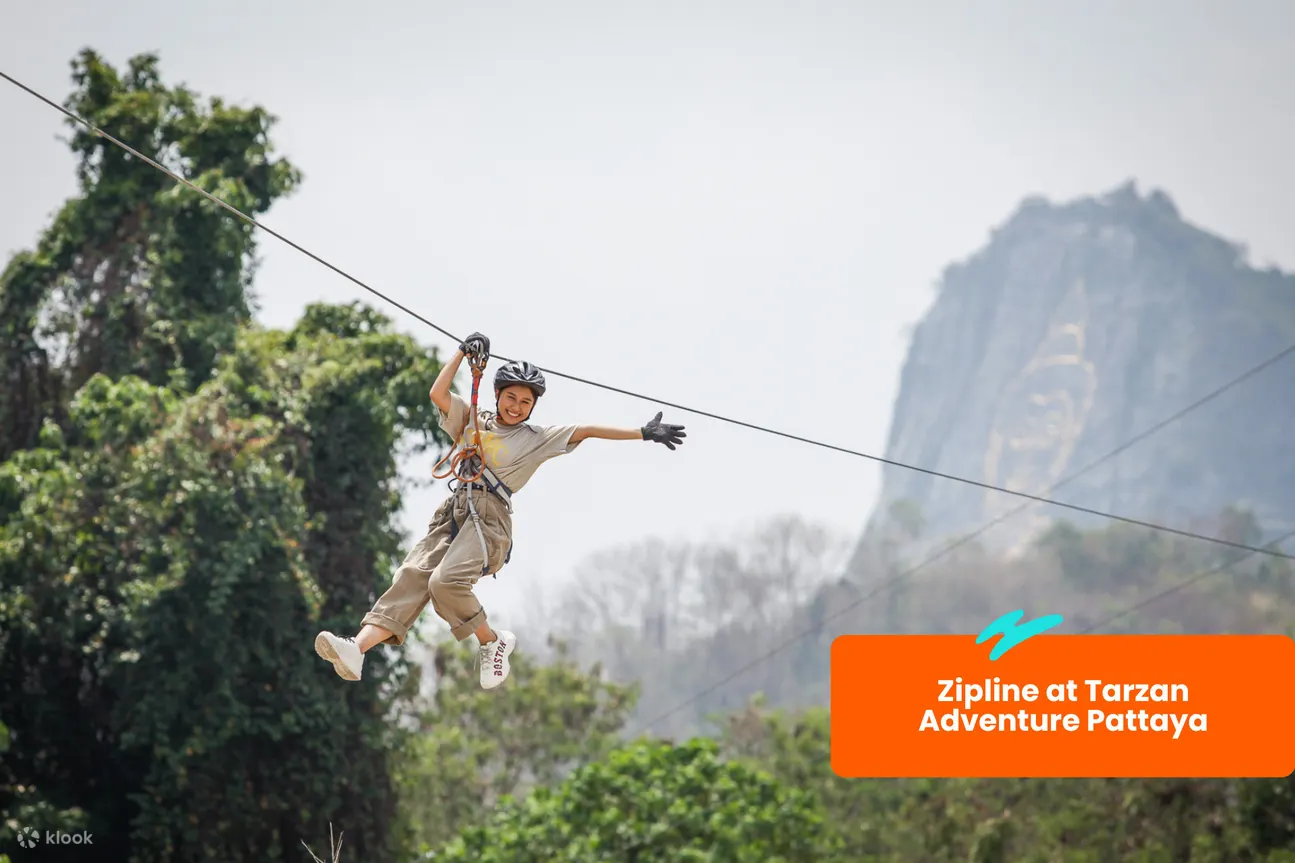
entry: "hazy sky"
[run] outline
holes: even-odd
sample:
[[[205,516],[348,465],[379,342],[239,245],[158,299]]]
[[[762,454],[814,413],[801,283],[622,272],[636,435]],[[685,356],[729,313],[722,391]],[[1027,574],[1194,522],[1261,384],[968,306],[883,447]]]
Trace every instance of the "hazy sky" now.
[[[68,60],[87,45],[119,64],[137,52],[159,51],[166,80],[233,100],[260,103],[282,118],[274,139],[306,174],[303,188],[264,217],[270,226],[453,332],[486,331],[500,353],[673,401],[881,455],[910,326],[924,313],[942,267],[975,251],[1026,194],[1062,199],[1106,191],[1128,179],[1167,190],[1188,219],[1250,246],[1255,262],[1295,267],[1295,113],[1295,5],[1287,0],[1140,0],[928,2],[526,3],[228,1],[216,7],[179,3],[59,1],[7,11],[0,33],[0,67],[60,102],[69,90]],[[595,441],[544,468],[517,499],[515,556],[505,575],[481,588],[489,609],[518,608],[522,584],[554,585],[590,552],[652,534],[679,538],[731,532],[777,512],[797,512],[851,535],[863,525],[877,490],[878,464],[669,410],[667,419],[688,425],[688,445],[674,454],[657,445]],[[75,183],[57,112],[0,81],[0,254],[28,246]],[[266,324],[287,326],[313,301],[380,300],[266,235],[257,288]],[[656,407],[557,378],[535,419],[640,426]],[[408,498],[407,526],[421,529],[445,491],[443,485]],[[400,327],[433,344],[439,335],[405,319]]]

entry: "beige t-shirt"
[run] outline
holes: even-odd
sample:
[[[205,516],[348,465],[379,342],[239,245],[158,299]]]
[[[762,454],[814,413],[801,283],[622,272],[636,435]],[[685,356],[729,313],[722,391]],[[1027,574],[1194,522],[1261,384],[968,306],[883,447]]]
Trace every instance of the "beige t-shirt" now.
[[[495,412],[478,409],[478,418],[482,451],[487,465],[497,478],[515,494],[526,484],[541,464],[550,459],[573,451],[580,443],[571,443],[570,438],[577,426],[571,425],[545,427],[525,423],[509,426],[498,424]],[[460,450],[472,441],[472,427],[470,419],[470,405],[457,394],[450,393],[451,407],[448,415],[438,409],[440,427],[452,437],[461,429],[455,444]]]

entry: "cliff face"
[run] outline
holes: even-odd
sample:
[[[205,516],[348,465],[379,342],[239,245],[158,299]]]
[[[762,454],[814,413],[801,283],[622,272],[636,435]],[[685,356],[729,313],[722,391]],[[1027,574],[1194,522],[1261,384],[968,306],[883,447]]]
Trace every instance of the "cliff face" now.
[[[1049,495],[1048,488],[1295,341],[1295,277],[1274,270],[1260,271],[1247,266],[1243,249],[1184,222],[1172,202],[1159,191],[1142,197],[1130,183],[1104,196],[1057,205],[1031,198],[996,232],[985,250],[945,271],[938,298],[915,332],[902,376],[886,453],[890,459],[1110,512],[1184,527],[1233,503],[1253,509],[1267,535],[1295,527],[1295,357],[1290,357]],[[886,465],[882,495],[865,531],[855,566],[895,502],[906,499],[920,506],[926,538],[948,540],[1021,505],[1024,499]],[[1054,518],[1092,526],[1101,520],[1045,504],[1033,504],[980,539],[997,548],[1017,547]]]

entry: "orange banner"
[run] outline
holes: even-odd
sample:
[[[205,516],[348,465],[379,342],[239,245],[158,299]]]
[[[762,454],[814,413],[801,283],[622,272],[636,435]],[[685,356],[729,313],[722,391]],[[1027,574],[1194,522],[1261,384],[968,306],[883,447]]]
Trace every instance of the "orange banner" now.
[[[1005,634],[993,660],[989,644],[977,644],[976,636],[841,636],[831,650],[831,756],[833,771],[844,777],[1283,777],[1295,772],[1295,640],[1286,636],[1041,635],[1010,638]]]

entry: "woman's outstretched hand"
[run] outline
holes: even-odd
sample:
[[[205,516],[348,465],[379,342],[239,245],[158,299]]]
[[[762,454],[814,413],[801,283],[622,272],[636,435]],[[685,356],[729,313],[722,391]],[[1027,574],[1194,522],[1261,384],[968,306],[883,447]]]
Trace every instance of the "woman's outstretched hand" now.
[[[683,439],[686,435],[683,425],[661,423],[663,412],[658,412],[658,414],[642,428],[643,440],[660,443],[672,450],[683,443]]]

